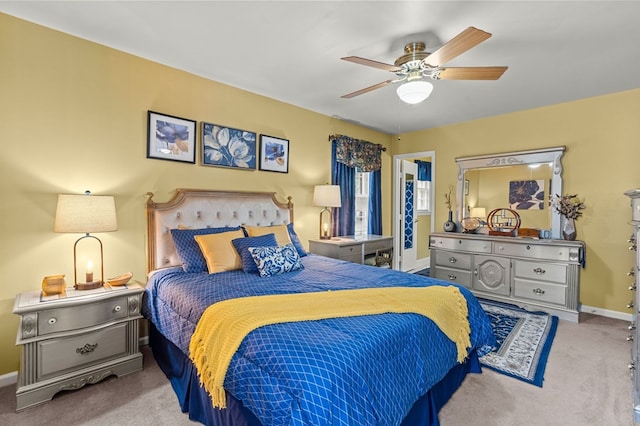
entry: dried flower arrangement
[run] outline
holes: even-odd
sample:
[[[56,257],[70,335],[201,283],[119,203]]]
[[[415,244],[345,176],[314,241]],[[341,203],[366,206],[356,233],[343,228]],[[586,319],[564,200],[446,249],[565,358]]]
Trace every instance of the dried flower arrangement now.
[[[579,218],[582,214],[582,210],[586,208],[584,202],[580,200],[576,194],[566,194],[561,196],[557,194],[553,198],[552,204],[553,208],[559,213],[565,217],[569,219],[575,219]]]
[[[448,188],[449,189],[447,193],[444,194],[445,198],[445,204],[446,204],[449,211],[451,212],[452,210],[452,201],[454,186],[450,184]]]

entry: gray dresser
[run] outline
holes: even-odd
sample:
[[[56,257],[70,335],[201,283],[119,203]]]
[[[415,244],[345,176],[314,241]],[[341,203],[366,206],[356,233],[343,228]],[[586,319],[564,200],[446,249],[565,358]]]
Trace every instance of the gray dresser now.
[[[141,296],[144,290],[140,285],[133,284],[127,286],[80,291],[69,288],[65,297],[55,296],[42,296],[40,291],[24,292],[16,297],[13,313],[20,317],[16,343],[21,346],[21,361],[16,392],[17,402],[17,411],[48,401],[59,391],[79,389],[86,384],[93,384],[111,375],[122,376],[142,369],[142,355],[139,350],[139,336],[138,323],[140,318]]]
[[[626,274],[634,279],[628,288],[632,293],[632,298],[627,307],[632,310],[632,321],[629,327],[629,335],[628,339],[631,343],[631,362],[629,365],[632,381],[633,415],[635,423],[640,423],[640,376],[637,372],[638,364],[638,355],[640,342],[640,338],[637,328],[638,310],[640,306],[640,299],[637,289],[639,281],[640,263],[640,252],[638,252],[637,245],[640,240],[640,189],[636,189],[625,192],[631,202],[633,231],[628,242],[630,243],[629,249],[633,251],[634,255],[634,263],[630,271]]]
[[[544,310],[562,319],[578,322],[579,286],[581,264],[584,258],[584,244],[579,241],[505,237],[458,233],[435,233],[430,236],[430,273],[432,277],[457,283],[469,289],[479,297],[510,303],[532,310]]]

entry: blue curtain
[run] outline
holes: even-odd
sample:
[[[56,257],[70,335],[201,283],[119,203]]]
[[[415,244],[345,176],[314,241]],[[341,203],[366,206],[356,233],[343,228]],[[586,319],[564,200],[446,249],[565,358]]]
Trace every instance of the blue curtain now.
[[[431,162],[428,162],[420,160],[415,160],[416,165],[417,163],[418,169],[417,180],[424,181],[431,181],[431,166],[432,166]]]
[[[356,169],[336,161],[336,140],[332,141],[332,185],[340,185],[341,191],[341,201],[342,207],[332,209],[332,235],[353,235],[355,232],[355,179]]]
[[[368,224],[368,234],[382,235],[381,206],[381,169],[371,172],[370,172],[369,187],[369,198],[368,215],[369,219]]]

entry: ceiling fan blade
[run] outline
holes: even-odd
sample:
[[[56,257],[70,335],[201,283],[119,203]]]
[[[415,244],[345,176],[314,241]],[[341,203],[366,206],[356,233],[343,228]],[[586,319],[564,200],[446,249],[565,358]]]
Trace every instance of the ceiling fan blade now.
[[[359,57],[355,56],[350,56],[341,58],[343,60],[355,63],[380,69],[392,72],[396,72],[401,70],[401,68],[397,66],[377,61]]]
[[[389,84],[394,82],[396,80],[386,80],[386,81],[367,87],[363,89],[358,90],[342,96],[340,97],[343,98],[348,99],[383,87]]]
[[[445,68],[440,71],[437,78],[444,80],[498,80],[509,67],[503,66],[493,66],[491,67],[459,67]]]
[[[440,66],[479,44],[485,40],[491,37],[490,33],[478,29],[474,27],[469,27],[424,59],[425,63],[432,66]]]

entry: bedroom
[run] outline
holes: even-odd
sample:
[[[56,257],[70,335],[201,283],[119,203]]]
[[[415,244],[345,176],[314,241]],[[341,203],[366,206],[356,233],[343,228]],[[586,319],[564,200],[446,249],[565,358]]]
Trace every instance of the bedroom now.
[[[391,199],[391,161],[393,154],[437,150],[439,195],[456,176],[454,157],[489,152],[501,152],[544,146],[567,145],[565,183],[567,190],[585,197],[589,208],[578,224],[579,238],[587,242],[588,266],[582,273],[580,303],[600,313],[627,318],[629,296],[626,272],[633,261],[625,243],[629,235],[628,202],[622,193],[639,185],[635,163],[639,153],[640,129],[636,118],[640,105],[640,89],[621,92],[400,135],[401,143],[396,137],[240,90],[11,17],[0,14],[1,49],[0,82],[4,126],[3,137],[6,148],[2,156],[2,253],[0,298],[1,338],[0,376],[17,371],[19,349],[14,346],[17,318],[11,312],[16,293],[37,288],[43,276],[59,273],[73,275],[72,252],[73,236],[52,233],[57,193],[80,193],[86,189],[116,196],[119,232],[104,234],[107,276],[131,270],[137,280],[144,281],[145,268],[144,221],[143,207],[147,190],[166,200],[175,188],[217,188],[222,184],[231,190],[274,190],[282,197],[292,196],[296,207],[296,226],[303,241],[316,237],[318,208],[311,206],[312,186],[329,180],[330,151],[326,136],[337,132],[381,144],[389,148],[383,157],[383,200]],[[290,173],[244,172],[145,159],[146,110],[155,110],[203,121],[212,121],[288,138],[292,142]],[[391,206],[383,206],[384,233],[390,233]],[[436,224],[446,221],[446,207],[437,206]]]

